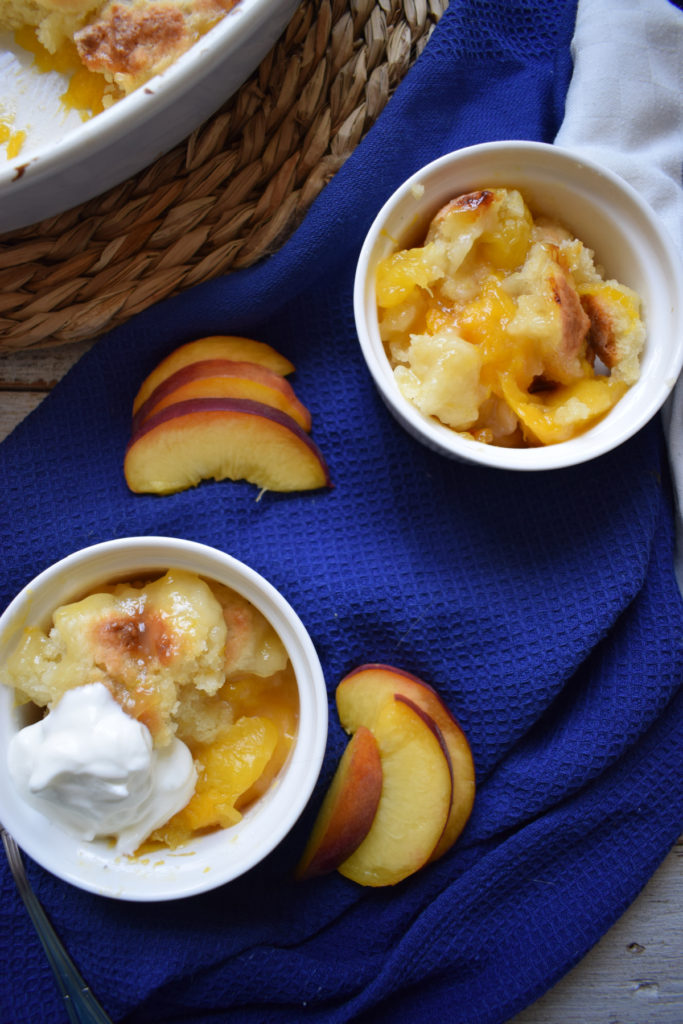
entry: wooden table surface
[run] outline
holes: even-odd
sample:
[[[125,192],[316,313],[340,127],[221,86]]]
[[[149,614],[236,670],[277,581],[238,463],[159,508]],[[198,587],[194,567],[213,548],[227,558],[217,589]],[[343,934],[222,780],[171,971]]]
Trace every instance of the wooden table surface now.
[[[683,837],[675,846],[634,903],[604,937],[573,970],[542,998],[514,1018],[514,1024],[683,1024]],[[0,355],[0,440],[4,439],[14,426],[33,410],[76,360],[87,351],[89,344],[85,343]]]

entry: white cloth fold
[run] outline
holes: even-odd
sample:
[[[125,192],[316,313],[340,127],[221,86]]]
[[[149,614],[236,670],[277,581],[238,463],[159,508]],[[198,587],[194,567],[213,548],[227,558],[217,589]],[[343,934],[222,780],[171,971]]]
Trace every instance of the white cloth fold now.
[[[574,69],[566,100],[565,116],[554,143],[586,155],[620,175],[642,195],[666,226],[680,254],[683,250],[683,12],[668,0],[579,0],[572,50]],[[678,505],[676,571],[679,584],[683,593],[683,376],[662,412]]]

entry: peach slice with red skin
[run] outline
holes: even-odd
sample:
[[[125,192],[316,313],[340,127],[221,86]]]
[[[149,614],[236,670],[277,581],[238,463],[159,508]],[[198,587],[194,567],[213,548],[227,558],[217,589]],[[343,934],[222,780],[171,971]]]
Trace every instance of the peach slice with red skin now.
[[[361,722],[371,728],[382,707],[395,695],[401,695],[416,704],[437,726],[448,750],[453,776],[453,789],[452,802],[447,823],[437,845],[431,855],[430,860],[435,860],[444,854],[455,843],[470,816],[475,795],[475,770],[471,750],[466,737],[458,723],[435,690],[416,676],[401,669],[384,664],[371,663],[359,666],[342,679],[336,690],[337,709],[342,726],[349,732],[354,732]]]
[[[142,383],[133,401],[133,416],[137,413],[140,407],[162,381],[183,367],[199,361],[214,359],[223,359],[252,362],[266,367],[276,373],[284,377],[293,372],[294,366],[287,358],[265,343],[244,337],[216,335],[193,340],[180,346],[174,350],[156,366]]]
[[[326,794],[296,872],[297,878],[306,879],[333,871],[349,857],[365,838],[373,823],[381,795],[383,774],[379,748],[373,732],[361,725],[351,738],[343,754]]]
[[[374,887],[398,884],[428,862],[442,835],[448,819],[452,798],[452,771],[445,743],[436,725],[423,710],[403,695],[398,694],[383,703],[373,721],[372,728],[381,756],[383,784],[377,811],[369,831],[358,847],[337,869],[342,875],[359,884]]]
[[[207,359],[195,362],[182,367],[162,380],[134,414],[132,428],[134,433],[148,417],[174,403],[202,397],[217,398],[242,398],[261,402],[287,413],[307,432],[311,429],[311,412],[299,401],[287,379],[266,367],[253,362],[222,359]]]
[[[329,474],[322,453],[306,432],[289,416],[267,405],[247,400],[220,398],[200,398],[171,405],[147,419],[133,436],[125,453],[124,472],[129,488],[136,493],[169,494],[192,487],[205,479],[247,480],[263,489],[278,491],[307,490],[330,486]]]

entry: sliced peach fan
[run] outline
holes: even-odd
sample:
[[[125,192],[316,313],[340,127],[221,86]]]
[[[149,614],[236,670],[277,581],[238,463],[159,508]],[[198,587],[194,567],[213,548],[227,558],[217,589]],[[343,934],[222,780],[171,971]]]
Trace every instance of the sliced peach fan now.
[[[336,695],[340,723],[351,736],[323,802],[297,870],[298,877],[304,879],[335,870],[358,884],[373,886],[395,885],[448,852],[460,835],[472,810],[475,787],[474,765],[466,737],[436,691],[412,674],[388,665],[367,664],[349,673],[338,685]]]
[[[174,403],[203,397],[244,398],[270,405],[289,415],[308,433],[311,428],[311,415],[307,408],[300,402],[286,378],[267,367],[254,362],[223,359],[207,359],[194,362],[175,371],[159,383],[138,409],[133,418],[132,428],[133,432],[151,415]]]
[[[124,457],[124,475],[129,488],[136,493],[169,494],[195,486],[205,480],[246,480],[264,490],[285,491],[312,490],[332,486],[324,456],[311,437],[311,413],[296,395],[286,376],[295,371],[292,362],[267,344],[238,336],[210,336],[183,344],[161,360],[142,383],[134,399],[130,441]]]
[[[282,376],[287,376],[295,370],[292,363],[269,345],[253,339],[229,335],[205,337],[188,342],[176,348],[167,356],[159,362],[141,384],[133,403],[133,416],[137,413],[142,405],[162,382],[182,368],[206,360],[221,359],[252,362],[265,367]]]

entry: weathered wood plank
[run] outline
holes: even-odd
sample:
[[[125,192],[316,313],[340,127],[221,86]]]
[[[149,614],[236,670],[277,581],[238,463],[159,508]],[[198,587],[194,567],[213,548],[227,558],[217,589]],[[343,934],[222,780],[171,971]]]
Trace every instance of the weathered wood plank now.
[[[46,396],[47,391],[4,391],[0,389],[0,441],[4,440],[19,422],[25,418]]]
[[[633,904],[577,966],[551,990],[524,1011],[514,1017],[510,1024],[660,1024],[680,1024],[683,1020],[683,839],[676,845]]]
[[[32,411],[64,375],[91,346],[92,341],[68,345],[0,354],[0,442],[4,439],[19,422]]]
[[[26,350],[18,352],[0,354],[0,392],[4,389],[25,389],[39,391],[49,390],[62,378],[67,371],[91,346],[93,342],[83,342],[43,349]]]

